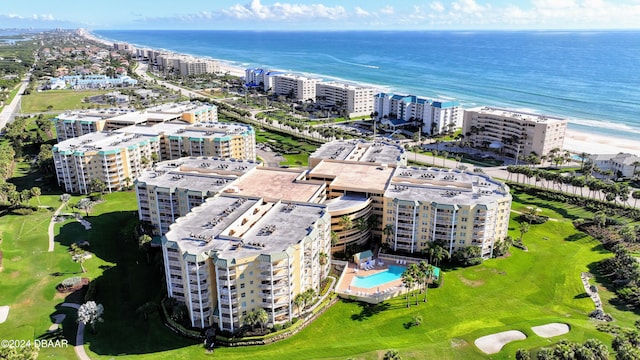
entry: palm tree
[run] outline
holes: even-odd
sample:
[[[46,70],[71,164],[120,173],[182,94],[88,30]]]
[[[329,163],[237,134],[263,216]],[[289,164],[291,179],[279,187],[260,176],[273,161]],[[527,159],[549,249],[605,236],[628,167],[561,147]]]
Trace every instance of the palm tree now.
[[[293,301],[294,304],[298,310],[298,316],[300,316],[301,310],[305,302],[304,295],[303,293],[300,293],[296,295]]]
[[[433,274],[434,274],[434,268],[432,265],[428,264],[424,261],[420,261],[418,265],[422,274],[423,274],[424,278],[424,289],[425,293],[424,302],[427,302],[427,296],[429,284],[431,282]]]
[[[146,255],[147,259],[147,263],[149,263],[149,256],[148,251],[149,251],[148,247],[150,243],[152,240],[151,236],[150,236],[146,234],[141,234],[138,239],[138,243],[139,249],[144,251]]]
[[[30,194],[31,196],[36,198],[38,203],[39,205],[40,203],[39,197],[41,194],[41,189],[38,187],[32,187],[30,190]]]
[[[640,199],[640,190],[634,190],[631,195],[634,200],[634,207],[636,207],[637,200]]]
[[[413,285],[415,281],[415,280],[412,275],[410,270],[407,268],[402,274],[401,279],[402,277],[402,282],[405,288],[407,289],[406,292],[407,307],[410,307],[409,300],[409,295],[408,297],[409,292]]]
[[[384,227],[383,232],[383,233],[386,237],[384,241],[388,243],[391,238],[394,234],[395,231],[393,226],[392,224],[388,224]]]
[[[353,223],[351,218],[347,215],[343,215],[340,219],[339,221],[339,225],[345,230],[350,230],[352,227],[353,229]]]
[[[410,273],[412,277],[414,280],[414,282],[418,284],[418,289],[425,281],[426,283],[425,278],[423,273],[418,265],[414,263],[415,264],[410,264],[407,269]],[[418,305],[418,296],[416,296],[416,305]]]
[[[330,235],[331,237],[331,246],[335,246],[337,243],[339,239],[339,237],[335,231],[331,231]]]
[[[526,234],[529,230],[530,225],[528,223],[524,222],[520,224],[519,228],[520,236],[519,241],[522,242],[524,234]]]
[[[251,325],[252,327],[256,325],[256,324],[260,324],[261,332],[264,332],[264,327],[267,323],[269,319],[269,317],[265,309],[261,307],[246,315],[245,317],[252,321]]]
[[[324,270],[326,265],[328,261],[328,257],[327,253],[323,252],[320,252],[319,257],[319,263],[321,267],[321,279],[324,279],[325,277]]]

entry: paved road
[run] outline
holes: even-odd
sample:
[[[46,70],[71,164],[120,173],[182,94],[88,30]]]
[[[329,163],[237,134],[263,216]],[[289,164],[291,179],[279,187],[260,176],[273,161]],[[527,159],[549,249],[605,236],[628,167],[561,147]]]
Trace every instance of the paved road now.
[[[280,166],[280,162],[285,160],[284,157],[280,156],[276,156],[274,152],[270,151],[266,151],[261,149],[256,149],[256,152],[257,156],[261,158],[264,163],[265,166],[270,167],[278,167]]]
[[[90,357],[88,356],[84,347],[84,335],[85,325],[82,323],[78,323],[78,327],[76,337],[76,344],[74,347],[74,351],[76,355],[79,360],[90,360]],[[78,310],[80,307],[80,305],[75,303],[70,303],[66,302],[60,305],[63,307],[69,307]]]
[[[27,87],[29,83],[29,79],[25,78],[20,85],[20,87],[16,95],[13,99],[10,104],[6,105],[0,113],[0,130],[4,129],[4,128],[8,122],[12,121],[18,108],[23,93]]]

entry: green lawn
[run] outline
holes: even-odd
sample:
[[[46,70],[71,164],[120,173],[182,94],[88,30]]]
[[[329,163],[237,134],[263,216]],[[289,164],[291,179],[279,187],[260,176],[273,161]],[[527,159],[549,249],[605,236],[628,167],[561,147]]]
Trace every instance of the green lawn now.
[[[80,91],[72,90],[51,90],[53,91],[34,92],[29,95],[22,97],[22,113],[28,113],[43,112],[48,111],[48,107],[52,105],[52,110],[61,111],[72,109],[78,109],[89,106],[94,107],[99,107],[101,105],[85,103],[82,100],[87,97],[108,93],[110,90],[84,90]]]
[[[527,252],[513,248],[509,257],[489,260],[478,266],[461,269],[445,269],[443,287],[429,290],[429,302],[407,308],[404,296],[373,307],[353,302],[339,302],[311,325],[292,338],[267,346],[216,349],[214,356],[227,359],[280,359],[284,357],[299,359],[343,359],[350,357],[361,359],[377,359],[388,349],[398,349],[403,359],[489,359],[472,344],[475,338],[492,333],[515,329],[523,331],[529,338],[509,344],[491,359],[511,359],[516,349],[547,346],[563,338],[579,342],[594,337],[610,345],[611,336],[597,331],[587,315],[593,308],[592,300],[584,297],[579,272],[593,270],[596,262],[611,255],[596,241],[575,231],[570,219],[591,216],[588,212],[565,204],[541,201],[527,195],[516,194],[513,209],[522,210],[529,206],[541,207],[543,214],[559,220],[533,226],[524,236]],[[89,240],[94,257],[85,263],[88,272],[84,275],[97,283],[97,301],[105,306],[104,323],[97,324],[98,334],[86,333],[86,348],[91,358],[100,359],[122,358],[181,359],[201,358],[206,356],[200,345],[175,335],[164,327],[156,314],[146,321],[137,316],[135,310],[146,301],[159,301],[164,292],[160,266],[153,258],[149,265],[134,240],[124,235],[136,222],[134,193],[106,194],[106,201],[96,206],[88,219],[94,227],[89,232],[73,220],[57,225],[55,252],[47,252],[46,230],[52,212],[43,211],[27,216],[6,215],[0,218],[0,230],[3,234],[4,270],[0,275],[0,305],[12,305],[8,321],[0,326],[0,338],[33,339],[44,333],[50,324],[50,315],[61,312],[69,315],[63,324],[66,338],[73,339],[76,328],[73,311],[56,307],[65,300],[53,288],[64,278],[78,274],[80,267],[71,261],[66,249],[73,241]],[[616,297],[603,286],[599,286],[606,311],[614,316],[616,325],[632,327],[638,315],[612,305]],[[568,335],[550,339],[536,337],[529,328],[550,322],[567,322],[572,330]],[[73,358],[73,349],[41,349],[41,358]],[[41,196],[41,203],[55,207],[59,204],[57,196]],[[405,328],[414,315],[421,315],[424,320],[422,326]],[[518,225],[513,218],[509,227],[512,236],[519,237]],[[52,276],[59,271],[64,276]]]
[[[293,136],[256,129],[256,142],[269,144],[275,152],[280,153],[285,159],[285,161],[281,162],[281,165],[300,166],[307,166],[309,154],[316,150],[318,146],[303,140],[294,139]],[[300,152],[296,154],[288,154],[283,151],[285,149],[296,150]]]
[[[591,300],[582,296],[584,292],[580,279],[580,272],[591,271],[594,263],[610,255],[598,242],[586,236],[575,236],[576,232],[569,221],[562,218],[553,204],[551,208],[544,208],[542,213],[559,219],[542,225],[533,225],[524,238],[528,252],[513,248],[509,257],[485,261],[482,265],[468,268],[447,270],[443,287],[429,291],[429,302],[407,308],[404,296],[376,306],[368,306],[353,302],[339,302],[307,328],[292,338],[267,346],[216,349],[214,356],[229,359],[280,359],[284,357],[299,359],[343,359],[349,357],[360,359],[376,359],[388,349],[398,349],[403,359],[489,359],[472,344],[480,336],[513,329],[522,330],[529,338],[512,343],[490,358],[499,359],[513,358],[516,348],[534,348],[547,346],[563,338],[575,341],[597,338],[610,345],[611,337],[594,329],[595,323],[586,317],[593,308]],[[92,339],[89,348],[91,358],[111,358],[114,354],[133,355],[142,354],[143,350],[132,350],[120,343],[129,336],[149,338],[141,329],[132,330],[115,327],[110,334],[105,330]],[[200,345],[180,347],[174,338],[157,335],[167,348],[177,348],[145,354],[145,358],[160,359],[206,357]],[[568,335],[550,339],[538,338],[529,328],[550,322],[564,322],[570,324],[572,330]],[[604,309],[615,317],[617,325],[631,327],[638,316],[618,309],[608,303],[615,296],[601,286],[601,295],[607,304]],[[513,208],[520,209],[533,205],[541,205],[536,199],[519,197]],[[424,322],[420,327],[405,328],[414,315],[423,315]],[[511,236],[519,237],[517,222],[511,220]],[[577,216],[572,214],[576,209],[568,208],[568,215]],[[101,328],[111,327],[106,322]],[[121,325],[123,321],[112,320]],[[145,349],[139,345],[135,349]]]

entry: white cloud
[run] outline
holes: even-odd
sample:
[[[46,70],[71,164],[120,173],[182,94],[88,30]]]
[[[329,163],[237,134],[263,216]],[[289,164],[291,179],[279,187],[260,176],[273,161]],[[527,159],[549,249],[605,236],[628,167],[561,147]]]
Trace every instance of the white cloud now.
[[[485,10],[485,7],[478,4],[473,0],[460,0],[451,4],[453,9],[453,10],[461,12],[468,14],[474,13],[479,14]]]
[[[446,9],[445,8],[439,1],[434,1],[436,2],[432,2],[429,6],[430,9],[436,12],[442,12]]]
[[[226,9],[220,11],[221,15],[241,20],[253,18],[267,20],[288,20],[317,18],[335,20],[346,17],[347,13],[344,7],[340,6],[330,7],[323,4],[303,4],[281,3],[277,2],[271,5],[263,5],[260,0],[252,0],[250,4],[242,5],[236,4]]]
[[[354,10],[356,15],[360,17],[367,17],[371,15],[368,11],[365,10],[360,7],[356,6]]]
[[[395,13],[395,10],[392,6],[388,5],[379,10],[380,13],[387,15],[391,15]]]

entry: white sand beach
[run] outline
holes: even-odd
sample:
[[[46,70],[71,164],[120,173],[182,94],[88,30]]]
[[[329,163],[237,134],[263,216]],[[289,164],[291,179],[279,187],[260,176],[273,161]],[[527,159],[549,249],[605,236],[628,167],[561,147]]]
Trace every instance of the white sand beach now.
[[[592,154],[617,154],[621,152],[634,154],[640,156],[640,139],[636,141],[629,139],[614,138],[591,133],[586,133],[573,130],[567,130],[564,141],[564,149],[577,154],[583,153]]]

